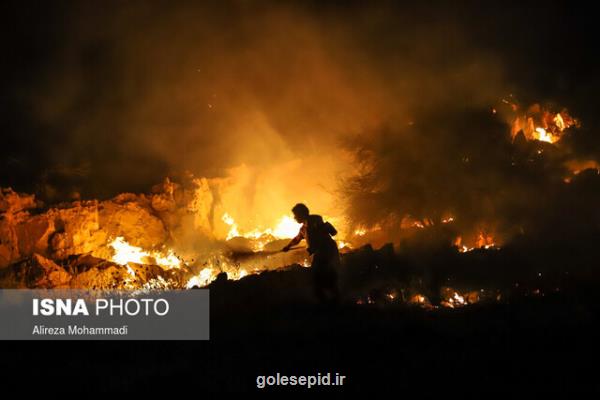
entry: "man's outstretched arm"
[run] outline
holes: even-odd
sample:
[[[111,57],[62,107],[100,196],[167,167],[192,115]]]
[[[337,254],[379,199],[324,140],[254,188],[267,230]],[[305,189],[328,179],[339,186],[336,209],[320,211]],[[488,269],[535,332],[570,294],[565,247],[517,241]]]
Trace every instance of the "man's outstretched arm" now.
[[[302,229],[301,229],[297,236],[290,241],[285,247],[283,247],[282,251],[286,252],[290,250],[290,248],[298,244],[303,238],[304,240],[304,235]]]

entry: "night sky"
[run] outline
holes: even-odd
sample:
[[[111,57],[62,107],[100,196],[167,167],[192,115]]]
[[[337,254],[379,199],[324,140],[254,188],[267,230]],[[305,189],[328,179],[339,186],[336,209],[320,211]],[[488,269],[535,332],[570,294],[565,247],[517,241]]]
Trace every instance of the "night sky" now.
[[[524,104],[547,102],[567,108],[583,121],[586,131],[575,145],[588,157],[597,157],[600,147],[592,128],[598,123],[594,96],[599,88],[595,12],[571,2],[444,2],[426,6],[407,2],[295,2],[241,1],[192,4],[185,2],[18,2],[3,3],[3,53],[0,78],[2,82],[2,133],[0,186],[43,194],[42,186],[73,187],[87,197],[106,197],[122,191],[144,191],[167,175],[189,170],[200,176],[220,176],[226,168],[242,163],[259,164],[294,155],[319,152],[360,133],[396,128],[400,121],[420,115],[440,125],[451,109],[472,110],[486,109],[493,101],[512,93]],[[241,128],[264,120],[272,130],[268,135]]]

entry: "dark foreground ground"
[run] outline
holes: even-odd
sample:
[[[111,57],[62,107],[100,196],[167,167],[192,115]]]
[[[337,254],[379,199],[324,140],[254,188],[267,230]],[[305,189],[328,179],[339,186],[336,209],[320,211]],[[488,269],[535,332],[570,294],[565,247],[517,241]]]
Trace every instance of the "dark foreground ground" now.
[[[578,252],[580,261],[569,268],[571,278],[561,281],[563,288],[537,295],[505,291],[502,301],[485,301],[462,308],[428,310],[399,301],[359,305],[354,302],[362,285],[345,283],[347,298],[339,306],[325,307],[316,304],[311,298],[309,271],[299,267],[252,277],[236,282],[225,282],[211,286],[211,340],[207,342],[36,342],[17,342],[5,347],[3,365],[31,383],[31,387],[46,390],[95,392],[164,390],[189,391],[200,395],[206,391],[256,390],[256,376],[261,375],[312,375],[336,371],[347,376],[345,387],[313,388],[308,391],[325,390],[346,392],[385,390],[392,394],[439,392],[457,398],[469,393],[484,394],[499,392],[519,393],[600,391],[598,376],[600,325],[600,297],[597,284],[584,273],[574,279],[574,271],[596,262]],[[398,262],[410,263],[400,256],[393,256],[387,263],[378,258],[375,273],[370,266],[359,273],[365,294],[382,279],[374,276],[398,269]],[[539,265],[524,264],[517,256],[510,268],[521,273],[512,274],[533,290],[536,283],[525,278],[536,273]],[[470,255],[480,260],[474,264],[489,267],[517,253],[501,252]],[[565,265],[559,253],[554,253],[543,272],[551,275],[552,265]],[[411,281],[405,269],[396,275],[399,284]],[[464,256],[458,255],[453,262],[469,265]],[[346,259],[347,268],[352,268],[353,260]],[[298,387],[283,390],[307,391]],[[556,281],[543,281],[554,287]],[[283,389],[266,387],[265,391]]]

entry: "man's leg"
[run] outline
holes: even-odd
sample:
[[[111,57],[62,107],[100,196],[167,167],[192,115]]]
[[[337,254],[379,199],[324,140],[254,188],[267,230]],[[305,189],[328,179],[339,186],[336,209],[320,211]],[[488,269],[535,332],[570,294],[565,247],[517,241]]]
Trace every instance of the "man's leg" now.
[[[327,295],[327,278],[326,273],[327,265],[327,261],[322,252],[318,252],[314,254],[313,259],[311,266],[313,274],[313,282],[315,294],[317,298],[320,302],[325,302]]]

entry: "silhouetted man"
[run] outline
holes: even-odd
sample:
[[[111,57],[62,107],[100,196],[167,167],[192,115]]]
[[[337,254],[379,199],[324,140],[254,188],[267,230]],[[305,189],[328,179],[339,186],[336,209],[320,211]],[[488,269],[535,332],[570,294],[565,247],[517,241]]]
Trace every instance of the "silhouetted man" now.
[[[320,301],[337,301],[339,296],[337,281],[337,269],[340,263],[339,254],[336,242],[332,237],[337,234],[336,229],[328,222],[324,222],[322,217],[318,215],[310,215],[309,210],[306,205],[299,203],[294,206],[292,210],[295,220],[302,225],[297,236],[290,241],[282,250],[287,251],[302,240],[305,239],[307,243],[307,249],[312,258],[311,269],[312,267],[316,295]]]

